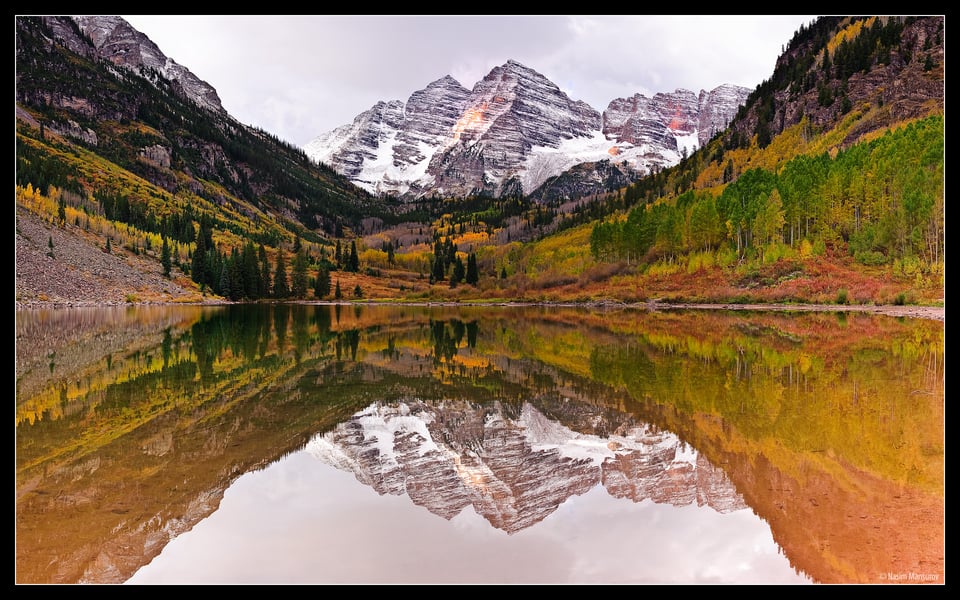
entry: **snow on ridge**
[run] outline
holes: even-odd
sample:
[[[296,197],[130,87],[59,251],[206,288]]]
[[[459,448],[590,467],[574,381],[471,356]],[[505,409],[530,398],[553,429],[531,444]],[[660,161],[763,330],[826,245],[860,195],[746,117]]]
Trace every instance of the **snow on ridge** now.
[[[677,142],[678,151],[682,153],[686,149],[686,155],[689,156],[693,154],[699,147],[699,133],[696,129],[692,132],[687,134],[673,134]]]
[[[437,148],[421,140],[417,142],[418,151],[425,157],[418,162],[411,165],[401,163],[398,166],[394,160],[394,148],[398,134],[398,130],[392,130],[377,148],[375,159],[369,161],[365,161],[357,178],[357,184],[367,188],[372,194],[381,191],[394,191],[401,194],[405,193],[413,183],[421,182],[426,176],[427,168]]]
[[[654,430],[650,425],[640,425],[623,434],[603,437],[575,432],[559,422],[549,418],[531,404],[525,404],[516,423],[522,430],[523,438],[533,452],[555,452],[564,458],[580,461],[587,460],[599,469],[609,458],[636,453],[646,454],[674,450],[673,464],[686,463],[696,468],[699,454],[697,450],[681,441],[675,433]],[[465,469],[475,475],[476,465],[467,469],[460,459],[458,454],[446,446],[442,447],[434,440],[428,426],[434,419],[432,413],[420,411],[411,412],[409,405],[385,406],[375,403],[354,415],[351,421],[361,426],[363,448],[376,448],[380,465],[402,466],[394,446],[396,437],[415,432],[421,440],[418,450],[419,457],[434,452],[447,456],[459,474]],[[360,476],[365,468],[356,457],[350,454],[335,440],[339,437],[334,431],[315,436],[307,444],[304,449],[317,459],[338,469]],[[486,416],[488,426],[503,416],[493,413]]]
[[[519,424],[524,428],[525,439],[535,451],[557,450],[564,457],[575,459],[588,459],[598,466],[608,458],[635,452],[647,453],[653,451],[676,448],[674,463],[686,462],[696,467],[698,452],[692,447],[682,442],[676,434],[669,432],[655,432],[647,426],[638,427],[623,436],[611,436],[604,438],[575,432],[557,422],[550,420],[534,407],[526,403],[521,413]]]
[[[421,455],[431,451],[440,451],[428,429],[428,423],[432,421],[432,416],[421,413],[414,415],[409,414],[409,407],[405,404],[401,404],[397,410],[375,404],[358,414],[355,419],[363,428],[365,439],[372,439],[380,455],[382,462],[390,462],[394,464],[399,464],[394,451],[394,440],[399,433],[415,432],[424,440],[419,449]]]
[[[609,151],[618,144],[611,141],[599,130],[594,130],[589,137],[573,137],[562,140],[557,147],[535,146],[530,149],[520,171],[520,178],[524,192],[529,193],[535,190],[548,179],[584,162],[594,162],[614,158]]]
[[[305,446],[305,451],[322,462],[343,471],[357,473],[362,470],[355,459],[346,453],[340,445],[333,442],[324,435],[316,435]]]

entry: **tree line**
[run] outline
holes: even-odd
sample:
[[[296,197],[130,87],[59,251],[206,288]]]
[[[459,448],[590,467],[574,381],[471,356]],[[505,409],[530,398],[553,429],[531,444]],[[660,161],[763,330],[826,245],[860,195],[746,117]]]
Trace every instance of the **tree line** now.
[[[927,265],[942,263],[944,247],[944,125],[942,116],[920,120],[873,140],[837,152],[834,158],[828,152],[815,156],[798,155],[776,172],[758,168],[749,169],[719,192],[687,190],[673,200],[639,204],[623,218],[598,222],[592,230],[590,244],[594,258],[605,261],[649,261],[695,251],[735,250],[739,258],[762,257],[770,245],[841,244],[862,264],[885,264],[894,260],[919,259]]]

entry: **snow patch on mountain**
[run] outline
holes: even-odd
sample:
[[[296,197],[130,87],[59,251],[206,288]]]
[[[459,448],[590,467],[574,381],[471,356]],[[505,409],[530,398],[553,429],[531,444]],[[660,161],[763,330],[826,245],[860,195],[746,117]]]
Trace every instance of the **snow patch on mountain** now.
[[[353,123],[319,135],[303,148],[310,158],[325,163],[371,193],[414,198],[432,194],[465,195],[480,193],[498,196],[518,191],[512,182],[518,180],[524,194],[533,193],[541,184],[577,165],[608,160],[640,176],[679,163],[726,126],[746,97],[748,90],[727,84],[698,95],[681,89],[647,98],[639,94],[613,100],[602,114],[582,101],[573,101],[541,74],[513,60],[493,69],[469,91],[448,75],[412,94],[406,103],[396,100],[380,103],[356,117]]]

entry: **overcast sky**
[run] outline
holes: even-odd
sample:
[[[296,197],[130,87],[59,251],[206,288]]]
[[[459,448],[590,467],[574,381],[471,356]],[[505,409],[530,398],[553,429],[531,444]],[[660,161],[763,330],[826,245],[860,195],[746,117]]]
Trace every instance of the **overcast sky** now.
[[[728,83],[753,88],[772,75],[776,59],[801,25],[810,25],[814,15],[630,15],[432,16],[410,15],[353,16],[349,15],[252,16],[234,15],[124,15],[125,19],[155,42],[164,53],[216,88],[224,108],[242,123],[256,126],[300,147],[322,133],[349,122],[380,100],[407,100],[410,94],[449,74],[469,90],[493,68],[513,59],[541,73],[575,100],[583,100],[602,113],[612,99],[685,89],[697,92]]]

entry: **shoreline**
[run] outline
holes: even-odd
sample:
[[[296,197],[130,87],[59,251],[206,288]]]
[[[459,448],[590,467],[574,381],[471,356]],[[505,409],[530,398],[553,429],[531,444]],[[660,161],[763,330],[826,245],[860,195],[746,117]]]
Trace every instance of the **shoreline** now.
[[[797,304],[677,303],[651,301],[630,303],[604,300],[585,302],[503,300],[495,301],[398,300],[378,299],[338,300],[287,300],[291,304],[333,305],[437,306],[490,307],[548,307],[626,309],[639,309],[653,311],[684,310],[776,311],[783,312],[864,312],[889,316],[927,319],[945,322],[945,306],[890,305],[871,305]],[[16,310],[133,306],[223,306],[245,303],[226,300],[210,300],[198,302],[141,302],[137,303],[70,301],[64,302],[39,301],[15,302]],[[268,300],[256,303],[279,303],[276,301]]]

